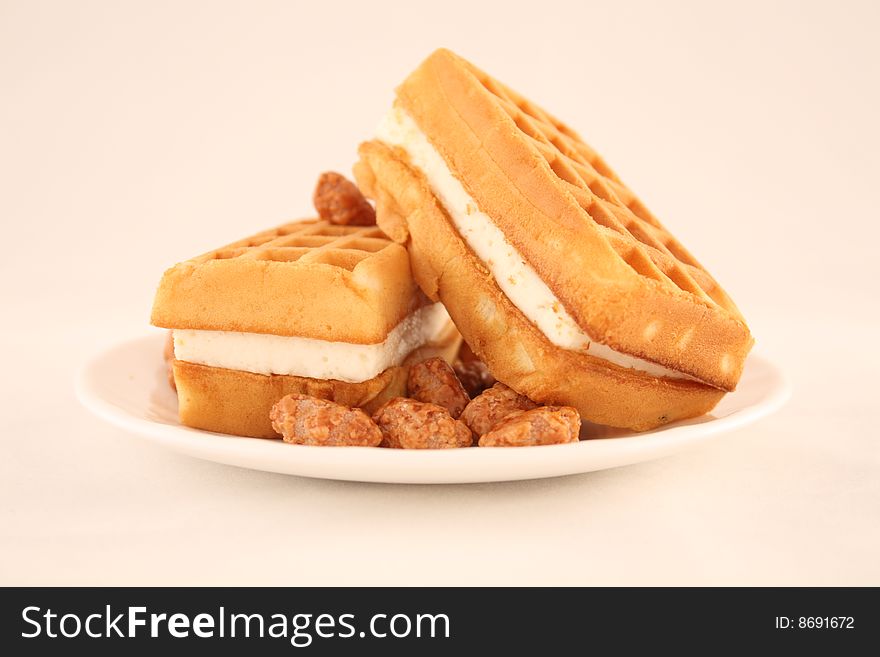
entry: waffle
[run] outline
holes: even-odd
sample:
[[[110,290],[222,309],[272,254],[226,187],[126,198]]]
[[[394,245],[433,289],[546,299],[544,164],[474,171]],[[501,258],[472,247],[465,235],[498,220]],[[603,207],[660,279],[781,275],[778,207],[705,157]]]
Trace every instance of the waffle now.
[[[374,141],[362,145],[355,172],[362,189],[377,200],[378,223],[387,234],[410,248],[415,278],[429,297],[442,299],[465,338],[498,379],[539,402],[575,405],[586,420],[639,429],[706,412],[738,382],[752,339],[739,311],[718,283],[633,194],[607,164],[573,130],[541,108],[449,51],[441,50],[431,55],[398,89],[396,105],[411,117],[482,212],[487,214],[590,338],[623,354],[649,361],[696,379],[686,380],[646,375],[585,354],[556,347],[509,302],[483,264],[464,243],[421,171],[412,165],[405,150]]]
[[[376,226],[337,226],[324,221],[312,220],[287,224],[260,233],[176,265],[165,272],[155,298],[151,320],[154,325],[168,328],[231,331],[305,337],[323,340],[362,344],[380,343],[402,319],[425,302],[414,284],[406,251],[383,235]]]
[[[357,344],[380,344],[405,317],[428,302],[413,280],[406,250],[383,235],[375,226],[337,226],[321,220],[288,223],[178,264],[165,272],[153,303],[152,324],[168,328],[269,334]],[[374,411],[388,398],[404,394],[409,364],[438,355],[452,362],[462,339],[450,322],[433,341],[412,351],[400,365],[391,366],[367,381],[353,382],[288,375],[263,374],[173,359],[172,364],[174,382],[178,395],[180,420],[184,425],[223,433],[268,438],[278,437],[269,420],[271,405],[288,393],[303,393]]]

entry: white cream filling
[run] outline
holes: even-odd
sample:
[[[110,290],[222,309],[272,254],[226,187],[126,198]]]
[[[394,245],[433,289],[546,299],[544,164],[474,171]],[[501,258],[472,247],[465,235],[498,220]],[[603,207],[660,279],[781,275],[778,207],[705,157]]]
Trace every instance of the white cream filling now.
[[[533,268],[524,260],[489,216],[483,213],[412,118],[402,109],[395,106],[385,117],[376,131],[376,138],[389,145],[400,147],[408,154],[412,165],[420,169],[438,199],[443,205],[462,238],[486,266],[505,295],[553,344],[563,349],[584,352],[622,367],[635,369],[653,376],[693,379],[688,375],[615,350],[590,338],[577,324],[558,299]]]
[[[355,383],[366,381],[375,377],[390,367],[400,365],[409,353],[440,336],[451,320],[442,304],[436,303],[421,308],[410,314],[391,331],[383,342],[376,344],[359,344],[326,341],[311,338],[240,332],[181,329],[174,329],[173,334],[175,359],[205,365],[262,374],[290,375],[318,379],[331,379]]]

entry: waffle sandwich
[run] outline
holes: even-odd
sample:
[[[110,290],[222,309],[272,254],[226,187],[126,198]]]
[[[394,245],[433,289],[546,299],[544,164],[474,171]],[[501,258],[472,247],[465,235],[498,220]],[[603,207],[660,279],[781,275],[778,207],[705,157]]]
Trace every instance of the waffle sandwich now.
[[[269,417],[271,406],[288,393],[308,394],[372,412],[389,398],[404,394],[409,364],[437,355],[452,360],[461,340],[442,305],[428,300],[413,281],[407,251],[384,236],[376,226],[345,226],[314,220],[282,225],[179,264],[165,272],[155,298],[151,320],[154,325],[173,329],[173,375],[178,395],[181,423],[210,431],[257,437],[277,437]]]
[[[362,145],[355,173],[362,191],[376,200],[379,227],[410,252],[415,279],[429,298],[442,301],[469,345],[500,381],[537,402],[574,406],[587,421],[639,430],[708,412],[738,381],[753,340],[740,312],[718,283],[633,194],[605,162],[577,133],[529,100],[447,50],[437,50],[404,81],[375,139]]]

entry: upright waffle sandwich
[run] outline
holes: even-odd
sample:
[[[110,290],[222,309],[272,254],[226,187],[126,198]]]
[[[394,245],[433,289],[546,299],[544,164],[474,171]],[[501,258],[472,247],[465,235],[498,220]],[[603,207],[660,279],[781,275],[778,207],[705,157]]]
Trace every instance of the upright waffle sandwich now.
[[[174,266],[164,274],[154,301],[152,324],[173,329],[174,345],[173,375],[178,394],[180,419],[185,425],[213,431],[257,437],[277,437],[268,415],[273,404],[288,393],[306,394],[373,411],[390,397],[404,394],[408,364],[436,355],[452,360],[461,340],[442,305],[429,302],[414,283],[406,250],[388,239],[374,226],[344,226],[316,220],[290,223],[258,234]]]
[[[409,248],[416,280],[429,298],[442,300],[469,345],[500,381],[538,402],[574,406],[587,421],[640,430],[707,412],[737,383],[753,340],[743,318],[727,294],[687,250],[661,224],[578,134],[535,104],[449,51],[437,50],[399,86],[395,103],[373,140],[362,145],[355,171],[361,188],[377,202],[378,223],[385,233]]]

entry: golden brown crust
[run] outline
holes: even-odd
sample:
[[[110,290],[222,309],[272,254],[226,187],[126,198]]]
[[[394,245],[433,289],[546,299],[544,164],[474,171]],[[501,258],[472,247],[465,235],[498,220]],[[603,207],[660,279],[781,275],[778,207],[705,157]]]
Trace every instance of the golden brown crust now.
[[[388,234],[407,235],[415,278],[426,294],[443,302],[468,344],[487,365],[498,380],[539,403],[572,406],[587,421],[638,430],[646,430],[668,422],[700,415],[710,411],[724,394],[721,390],[692,381],[656,378],[637,371],[621,368],[588,355],[555,347],[503,294],[487,270],[462,241],[420,174],[406,164],[401,153],[374,141],[360,146],[361,159],[355,170],[361,189],[377,201],[377,214],[380,225]]]
[[[163,357],[165,364],[167,377],[170,387],[176,390],[176,387],[174,379],[173,367],[174,353],[173,332],[169,330],[167,333],[163,351]]]
[[[155,298],[151,321],[155,325],[167,328],[253,332],[364,344],[381,343],[397,324],[426,301],[414,284],[406,251],[383,235],[377,227],[337,226],[324,221],[308,221],[285,224],[176,265],[165,272]]]
[[[277,439],[278,433],[273,429],[269,414],[274,403],[286,395],[296,393],[329,400],[345,406],[362,408],[371,414],[389,398],[404,395],[409,365],[437,355],[449,360],[454,358],[460,343],[460,336],[451,323],[446,332],[433,344],[426,345],[412,352],[402,366],[390,368],[374,378],[361,383],[354,383],[281,375],[270,376],[173,360],[174,376],[178,393],[180,421],[187,426],[228,434]]]
[[[734,390],[753,339],[741,316],[725,292],[639,201],[597,155],[573,131],[540,108],[449,51],[440,50],[431,55],[398,89],[398,101],[444,158],[451,171],[561,301],[565,308],[592,338],[615,349],[681,371],[726,390]],[[386,216],[378,222],[393,239],[404,242],[408,223],[388,219],[395,214],[406,218],[412,192],[387,180],[371,187]],[[433,246],[415,241],[411,249],[414,258]],[[424,290],[430,296],[435,292],[429,285]]]

